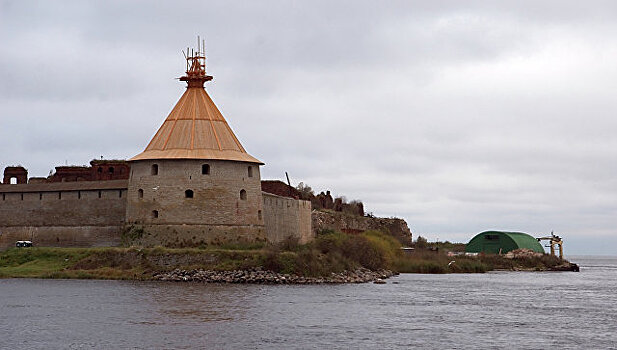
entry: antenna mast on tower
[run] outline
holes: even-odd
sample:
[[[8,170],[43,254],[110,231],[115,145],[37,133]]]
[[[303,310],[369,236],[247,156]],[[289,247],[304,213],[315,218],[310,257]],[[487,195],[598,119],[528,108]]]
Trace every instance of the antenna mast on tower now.
[[[189,87],[203,87],[204,82],[214,79],[213,77],[206,74],[205,55],[205,40],[200,40],[199,35],[197,38],[197,49],[189,49],[188,46],[185,54],[183,51],[186,61],[186,75],[180,78],[181,81],[187,81]]]

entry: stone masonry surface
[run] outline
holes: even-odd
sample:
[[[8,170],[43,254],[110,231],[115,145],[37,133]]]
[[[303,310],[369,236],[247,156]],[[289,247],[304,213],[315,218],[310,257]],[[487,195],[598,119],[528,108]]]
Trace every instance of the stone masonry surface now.
[[[258,216],[262,208],[262,201],[258,166],[248,163],[224,161],[176,160],[134,161],[131,167],[132,174],[128,189],[128,199],[127,222],[132,223],[157,225],[166,224],[256,225],[263,226],[263,219]],[[209,174],[202,174],[202,165],[209,165]],[[248,166],[253,166],[253,177],[248,177]],[[157,165],[157,175],[152,175],[152,165]],[[186,191],[192,191],[193,198],[186,198]],[[241,193],[244,189],[247,199],[241,199]],[[151,216],[154,210],[158,211],[158,217]]]
[[[120,240],[120,233],[125,221],[126,205],[126,180],[107,181],[103,184],[94,182],[82,183],[52,183],[29,185],[0,185],[0,248],[6,248],[14,245],[16,240],[35,240],[38,244],[64,246],[97,246],[118,244]]]
[[[263,194],[265,226],[266,226],[267,237],[269,242],[280,242],[290,237],[298,238],[300,244],[309,243],[315,237],[311,228],[311,201],[299,200],[287,197],[283,197],[264,192]]]

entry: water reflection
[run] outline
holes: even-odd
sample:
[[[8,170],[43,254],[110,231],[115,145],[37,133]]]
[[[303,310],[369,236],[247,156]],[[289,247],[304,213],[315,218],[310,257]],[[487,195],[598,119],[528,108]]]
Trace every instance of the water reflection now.
[[[158,314],[170,321],[175,319],[194,320],[205,322],[228,321],[240,321],[246,319],[247,312],[252,308],[255,298],[249,296],[253,294],[254,286],[246,285],[228,285],[181,283],[166,282],[164,283],[154,283],[143,294],[143,288],[140,289],[143,297],[142,301],[152,303],[152,308],[156,309]]]

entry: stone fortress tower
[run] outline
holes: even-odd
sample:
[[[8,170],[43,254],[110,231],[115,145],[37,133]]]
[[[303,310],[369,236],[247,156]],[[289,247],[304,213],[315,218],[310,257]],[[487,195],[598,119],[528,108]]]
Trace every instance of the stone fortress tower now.
[[[186,90],[143,152],[128,160],[93,159],[88,166],[74,165],[56,166],[55,171],[46,177],[28,177],[28,170],[19,164],[5,167],[0,185],[0,251],[15,246],[17,241],[30,240],[36,246],[79,247],[95,247],[131,245],[143,246],[192,247],[225,243],[258,242],[278,243],[293,239],[303,244],[312,241],[318,232],[332,229],[352,233],[373,229],[389,232],[405,243],[411,240],[411,233],[405,220],[364,217],[362,209],[359,215],[338,212],[343,210],[342,203],[337,204],[325,193],[305,201],[292,184],[279,181],[260,181],[260,167],[263,163],[247,153],[204,88],[204,83],[213,79],[206,73],[205,54],[198,43],[197,51],[186,52],[186,74],[179,79],[187,83]],[[312,211],[312,199],[316,204],[316,209],[329,209]]]
[[[31,240],[35,246],[83,247],[128,245],[147,246],[191,247],[232,242],[280,242],[291,237],[302,243],[310,242],[315,236],[312,226],[311,203],[291,194],[291,188],[284,184],[285,191],[274,191],[266,184],[263,191],[260,176],[260,167],[263,163],[246,152],[220,112],[204,89],[204,83],[213,78],[206,74],[205,55],[198,45],[197,51],[186,52],[186,74],[179,79],[187,83],[186,90],[143,152],[128,160],[92,160],[89,166],[57,166],[55,172],[47,177],[28,177],[28,170],[21,166],[6,166],[0,189],[0,250],[14,246],[18,240]]]
[[[213,78],[205,73],[205,54],[199,45],[196,51],[187,52],[186,75],[179,79],[187,83],[186,90],[143,152],[129,160],[131,170],[128,183],[126,221],[139,234],[133,234],[140,244],[187,245],[266,240],[259,166],[264,164],[247,153],[204,88],[204,83]]]

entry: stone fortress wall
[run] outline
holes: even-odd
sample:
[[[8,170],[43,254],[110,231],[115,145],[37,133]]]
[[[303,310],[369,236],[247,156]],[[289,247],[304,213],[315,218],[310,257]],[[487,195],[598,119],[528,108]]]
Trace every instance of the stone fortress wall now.
[[[262,193],[258,166],[254,166],[249,177],[248,165],[236,162],[216,161],[187,161],[185,167],[170,167],[171,172],[166,173],[165,161],[157,161],[159,177],[152,176],[150,162],[135,162],[132,168],[135,183],[129,185],[129,180],[79,181],[65,179],[58,182],[56,174],[49,177],[57,179],[53,181],[42,178],[32,178],[28,181],[21,179],[19,184],[10,184],[10,175],[5,184],[0,184],[0,249],[11,247],[19,240],[32,240],[36,246],[82,247],[117,246],[123,242],[122,233],[132,230],[139,233],[134,239],[134,243],[145,245],[187,246],[235,241],[266,241],[275,243],[292,236],[304,243],[312,239],[310,202]],[[207,177],[220,177],[226,189],[236,189],[228,193],[208,184]],[[235,206],[224,207],[218,201],[219,196],[234,196]],[[162,186],[160,180],[166,176],[174,177],[174,185]],[[237,178],[229,178],[230,173],[239,174],[239,170],[232,167],[241,167],[246,176]],[[209,165],[209,174],[202,174],[203,164]],[[185,190],[193,190],[193,198],[186,198]],[[246,199],[241,199],[240,192],[246,190]],[[151,217],[154,210],[158,210],[158,218]],[[161,198],[156,191],[166,192]],[[144,190],[141,199],[139,189]],[[249,225],[239,225],[246,221]]]
[[[141,161],[133,162],[131,168],[132,177],[129,181],[129,209],[127,213],[127,222],[132,223],[163,224],[196,224],[237,225],[248,224],[263,227],[263,221],[259,213],[262,209],[261,190],[258,166],[245,163],[227,161],[179,160],[157,160],[155,161]],[[151,215],[153,210],[158,210],[158,218]],[[157,169],[155,175],[152,171],[153,167]]]
[[[262,208],[263,204],[260,181],[259,166],[252,163],[233,161],[186,159],[188,160],[145,160],[132,162],[128,198],[127,223],[137,226],[146,233],[139,240],[140,245],[152,245],[162,241],[169,246],[185,246],[234,242],[243,242],[266,241],[266,236]]]
[[[309,242],[322,231],[332,230],[354,233],[370,230],[378,230],[391,234],[405,244],[409,244],[412,234],[404,220],[368,217],[327,210],[312,210],[311,201],[297,199],[295,189],[279,181],[259,181],[259,168],[254,166],[252,177],[248,177],[248,167],[242,163],[219,161],[188,161],[184,168],[175,166],[166,170],[165,161],[157,161],[159,175],[151,175],[151,163],[133,163],[134,184],[130,185],[129,180],[79,181],[64,179],[58,182],[58,174],[51,175],[53,182],[40,178],[27,178],[27,172],[13,167],[6,175],[19,174],[21,180],[16,184],[10,184],[10,175],[0,187],[0,249],[12,248],[17,240],[32,240],[36,246],[86,247],[115,246],[123,244],[123,234],[133,230],[133,243],[140,245],[195,246],[236,241],[266,241],[276,243],[292,237],[303,243]],[[224,187],[233,191],[225,194],[208,183],[209,177],[219,177],[225,181]],[[237,206],[227,207],[216,200],[219,195],[233,196]],[[174,184],[162,188],[159,181],[166,176],[175,177]],[[229,178],[231,173],[238,174],[246,171],[246,177]],[[194,198],[184,198],[187,189],[193,190]],[[239,198],[242,188],[247,191],[246,201]],[[209,174],[202,174],[203,164],[209,165]],[[166,192],[165,197],[157,197],[157,190]],[[233,220],[243,220],[250,225],[240,225]],[[152,218],[152,210],[158,210],[158,218]],[[232,167],[242,167],[241,172]],[[139,189],[144,190],[141,199]]]
[[[314,234],[311,228],[311,202],[309,201],[279,196],[265,192],[263,192],[263,203],[265,223],[268,239],[271,242],[280,242],[290,237],[297,238],[299,243],[304,244],[309,242],[315,238]]]
[[[110,181],[95,181],[0,185],[0,249],[12,247],[17,240],[30,240],[41,246],[63,246],[67,247],[78,246],[112,246],[120,244],[120,234],[124,225],[126,212],[127,180],[112,180]]]

